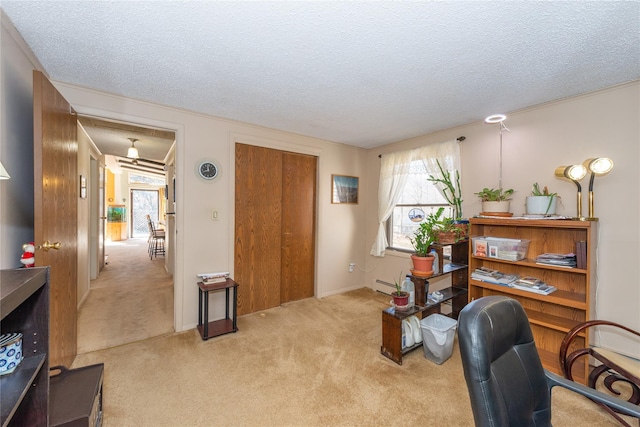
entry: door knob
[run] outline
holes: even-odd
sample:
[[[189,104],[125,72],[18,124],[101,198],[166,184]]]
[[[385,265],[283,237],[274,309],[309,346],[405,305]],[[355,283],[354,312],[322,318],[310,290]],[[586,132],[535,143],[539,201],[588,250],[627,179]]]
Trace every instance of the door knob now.
[[[60,242],[58,242],[50,243],[47,239],[46,241],[42,243],[42,245],[37,246],[36,249],[41,249],[47,252],[50,248],[51,249],[59,250],[61,246],[62,246]]]

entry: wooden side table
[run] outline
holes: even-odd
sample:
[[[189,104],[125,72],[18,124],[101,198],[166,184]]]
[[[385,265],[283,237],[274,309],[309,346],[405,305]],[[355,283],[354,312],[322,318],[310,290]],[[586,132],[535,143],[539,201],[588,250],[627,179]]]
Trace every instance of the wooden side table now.
[[[203,340],[206,340],[213,337],[229,333],[235,333],[237,330],[237,292],[238,284],[229,278],[224,282],[209,284],[198,282],[199,292],[198,323],[197,328]],[[214,321],[208,321],[209,317],[209,292],[221,291],[225,290],[225,318]],[[233,290],[233,303],[231,307],[231,318],[230,315],[230,290]]]

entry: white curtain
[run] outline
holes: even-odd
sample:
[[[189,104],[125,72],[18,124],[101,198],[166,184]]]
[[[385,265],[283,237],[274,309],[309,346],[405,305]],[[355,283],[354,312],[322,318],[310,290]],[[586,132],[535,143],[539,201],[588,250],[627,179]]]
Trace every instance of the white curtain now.
[[[437,161],[439,160],[440,164],[445,172],[449,171],[455,186],[455,170],[460,171],[460,150],[458,140],[452,140],[439,144],[434,145],[428,156],[422,157],[427,172],[437,178],[443,178],[443,175],[438,167]],[[434,183],[440,194],[444,196],[444,190],[445,186],[441,183]]]
[[[379,221],[378,232],[370,253],[374,256],[383,257],[388,243],[384,222],[389,218],[402,194],[409,173],[411,162],[415,160],[424,160],[428,173],[434,175],[439,174],[436,159],[440,159],[441,164],[448,169],[451,157],[455,157],[455,168],[459,169],[459,148],[457,140],[453,140],[442,143],[434,144],[411,150],[386,154],[382,156],[378,196],[378,217]]]

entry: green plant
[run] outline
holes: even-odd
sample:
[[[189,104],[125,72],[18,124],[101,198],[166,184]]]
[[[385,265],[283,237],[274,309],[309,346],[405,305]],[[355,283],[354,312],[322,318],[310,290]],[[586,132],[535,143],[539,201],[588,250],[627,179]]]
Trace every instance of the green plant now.
[[[438,241],[440,233],[455,233],[455,241],[457,242],[462,239],[462,236],[464,232],[462,228],[456,222],[453,218],[445,217],[439,220],[435,228],[436,232],[436,241]]]
[[[416,256],[423,257],[427,256],[429,252],[431,244],[433,244],[441,222],[441,218],[444,211],[444,207],[440,207],[437,211],[426,216],[424,220],[420,223],[418,228],[415,232],[413,238],[409,238],[413,246]]]
[[[545,186],[542,191],[541,189],[540,191],[539,185],[536,181],[533,185],[531,196],[547,196],[554,197],[558,196],[557,193],[550,193],[547,187]]]
[[[399,280],[396,280],[395,283],[396,293],[398,296],[402,296],[403,294],[402,287],[401,287],[403,272],[401,271],[400,273]]]
[[[499,189],[490,189],[485,187],[484,189],[479,192],[475,193],[482,201],[504,201],[511,200],[511,196],[515,191],[512,189],[505,190],[501,188]]]
[[[428,181],[441,184],[445,187],[442,189],[443,195],[449,204],[454,207],[454,218],[458,219],[462,218],[462,199],[459,170],[455,170],[455,182],[452,180],[450,171],[445,171],[438,160],[435,160],[443,178],[439,178],[432,175],[429,175]]]
[[[536,181],[533,185],[531,193],[531,196],[544,196],[549,197],[549,199],[548,204],[546,209],[546,213],[548,213],[551,208],[551,206],[553,202],[554,197],[559,197],[557,193],[550,193],[547,187],[548,186],[544,186],[543,190],[540,190],[539,185]]]

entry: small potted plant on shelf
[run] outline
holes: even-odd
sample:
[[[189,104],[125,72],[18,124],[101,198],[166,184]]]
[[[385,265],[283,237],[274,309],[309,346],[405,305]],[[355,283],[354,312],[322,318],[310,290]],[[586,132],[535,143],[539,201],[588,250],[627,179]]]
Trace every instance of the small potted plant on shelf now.
[[[410,240],[413,246],[415,253],[411,256],[413,264],[412,274],[416,276],[427,277],[433,274],[433,264],[435,257],[430,254],[430,247],[435,242],[444,208],[440,207],[437,211],[426,216],[419,226]]]
[[[482,210],[481,214],[485,214],[499,216],[511,216],[510,211],[510,203],[511,197],[515,190],[511,189],[505,190],[501,188],[497,189],[490,188],[486,188],[474,194],[476,194],[482,200]]]
[[[401,286],[402,280],[402,272],[400,272],[400,281],[395,281],[395,287],[396,289],[391,295],[393,299],[393,303],[396,308],[400,307],[404,307],[408,306],[409,302],[409,292],[403,291]]]
[[[531,195],[526,197],[526,212],[530,215],[555,215],[556,212],[558,195],[557,193],[550,193],[546,186],[541,190],[537,182],[533,184]]]
[[[455,243],[462,240],[467,237],[467,226],[463,227],[452,218],[445,217],[441,219],[436,227],[436,233],[435,242],[444,245]]]

